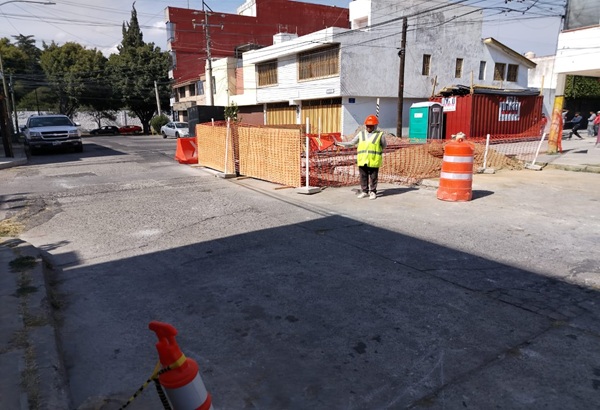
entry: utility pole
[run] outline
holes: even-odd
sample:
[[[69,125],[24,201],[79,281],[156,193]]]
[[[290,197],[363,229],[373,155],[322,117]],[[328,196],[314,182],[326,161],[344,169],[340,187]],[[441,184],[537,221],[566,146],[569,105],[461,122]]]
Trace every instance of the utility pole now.
[[[15,134],[18,135],[20,131],[19,128],[18,116],[17,109],[15,102],[14,91],[14,85],[12,79],[12,74],[10,74],[9,81],[9,88],[11,95],[13,111],[14,111],[15,125]]]
[[[6,78],[3,66],[3,61],[0,53],[0,72],[2,76],[3,89],[3,93],[6,99],[5,102],[6,110],[9,118],[8,127],[9,127],[8,131],[12,137],[13,131],[13,126],[11,117],[12,113],[9,97],[8,89],[6,81]]]
[[[215,25],[210,25],[208,19],[210,14],[208,10],[212,11],[204,1],[202,3],[204,16],[204,20],[200,23],[196,23],[195,20],[191,20],[194,28],[199,25],[203,26],[205,31],[206,44],[207,62],[207,66],[205,74],[205,78],[206,88],[205,92],[207,100],[207,105],[214,105],[213,91],[212,74],[212,64],[211,49],[210,34],[209,27],[219,27],[223,30],[223,24]],[[198,12],[193,14],[199,14]]]
[[[154,84],[156,99],[158,114],[156,115],[160,116],[162,112],[161,110],[160,99],[157,85],[157,81],[154,81]]]
[[[205,16],[204,24],[206,41],[207,53],[207,63],[206,80],[209,105],[213,106],[214,104],[213,96],[212,77],[212,64],[211,57],[210,40],[210,36],[208,20],[209,15],[207,10],[204,10]]]
[[[407,17],[403,17],[402,22],[402,30],[401,45],[400,50],[398,54],[400,58],[399,77],[398,95],[397,120],[397,125],[396,134],[398,137],[402,137],[402,129],[403,107],[404,76],[405,69],[406,49],[406,45],[407,21]]]

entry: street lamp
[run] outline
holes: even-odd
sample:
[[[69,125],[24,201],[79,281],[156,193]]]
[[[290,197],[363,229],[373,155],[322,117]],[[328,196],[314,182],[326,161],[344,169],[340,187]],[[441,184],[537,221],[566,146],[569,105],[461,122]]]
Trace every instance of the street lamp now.
[[[10,141],[8,137],[8,133],[12,133],[13,124],[10,118],[11,110],[10,102],[8,96],[5,75],[2,63],[2,58],[0,54],[0,72],[2,76],[3,89],[5,98],[5,105],[7,109],[7,113],[9,117],[8,126],[9,130],[3,130],[2,135],[2,140],[6,158],[7,157],[14,157],[14,155]],[[56,3],[49,1],[21,0],[8,0],[0,3],[0,7],[1,6],[11,3],[31,3],[45,5],[55,5]],[[15,108],[15,117],[17,116],[16,107],[12,107]],[[0,112],[0,116],[4,116]]]

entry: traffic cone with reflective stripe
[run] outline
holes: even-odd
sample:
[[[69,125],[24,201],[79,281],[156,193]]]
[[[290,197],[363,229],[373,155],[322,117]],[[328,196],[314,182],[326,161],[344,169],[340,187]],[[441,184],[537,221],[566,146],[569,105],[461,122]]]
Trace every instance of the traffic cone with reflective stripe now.
[[[159,373],[159,381],[170,403],[174,410],[213,410],[211,396],[207,391],[199,373],[199,368],[197,362],[186,357],[181,351],[175,339],[177,331],[171,324],[155,321],[149,323],[150,330],[154,331],[158,338],[157,348],[162,369]]]

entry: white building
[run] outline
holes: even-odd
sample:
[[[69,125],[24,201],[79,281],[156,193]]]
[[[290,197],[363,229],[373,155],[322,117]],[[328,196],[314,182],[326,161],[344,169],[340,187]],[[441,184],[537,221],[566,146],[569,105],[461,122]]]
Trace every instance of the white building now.
[[[557,75],[555,72],[555,55],[536,57],[531,53],[527,53],[528,58],[536,64],[535,68],[529,70],[528,77],[528,86],[534,88],[540,89],[542,91],[543,99],[543,112],[549,119],[552,112],[556,90],[557,82]]]
[[[529,77],[529,85],[543,88],[544,96],[544,111],[552,114],[552,122],[557,125],[560,119],[564,101],[565,80],[567,75],[594,77],[600,78],[600,9],[598,5],[598,0],[569,0],[567,4],[566,17],[563,30],[559,34],[557,44],[557,51],[555,56],[533,58],[538,64],[535,70],[531,70]],[[558,138],[557,131],[550,133],[548,153],[556,153],[558,149]],[[558,130],[556,125],[551,130]]]
[[[361,124],[367,115],[375,113],[379,102],[380,128],[396,134],[398,112],[400,49],[402,35],[402,19],[407,16],[406,49],[402,115],[403,135],[408,128],[409,108],[413,103],[425,101],[443,87],[455,84],[486,86],[502,89],[527,89],[527,69],[536,66],[533,62],[491,38],[482,39],[482,12],[478,9],[444,1],[423,1],[411,0],[400,3],[394,0],[356,0],[349,3],[351,29],[330,28],[300,37],[288,36],[287,42],[280,39],[272,46],[243,53],[243,93],[230,97],[229,101],[239,105],[263,104],[266,124],[303,123],[309,116],[313,131],[351,133]],[[213,70],[217,84],[220,76]]]

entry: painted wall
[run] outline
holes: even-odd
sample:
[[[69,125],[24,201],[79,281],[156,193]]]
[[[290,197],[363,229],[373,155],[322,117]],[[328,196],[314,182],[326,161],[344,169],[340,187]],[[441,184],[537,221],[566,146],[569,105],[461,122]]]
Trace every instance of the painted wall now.
[[[557,80],[557,76],[554,69],[555,56],[536,57],[532,56],[531,58],[537,65],[534,69],[530,69],[528,75],[528,81],[529,87],[534,88],[543,89],[543,112],[549,119],[553,107]]]
[[[348,9],[287,0],[253,0],[256,13],[252,16],[215,12],[208,17],[209,33],[212,45],[211,54],[213,58],[219,58],[233,56],[236,47],[249,44],[267,46],[273,44],[273,35],[280,32],[286,32],[304,35],[331,26],[348,27]],[[168,48],[176,54],[177,65],[172,71],[175,82],[174,86],[199,79],[205,71],[206,47],[205,29],[202,24],[205,15],[202,11],[185,8],[167,7],[165,11],[167,23],[174,25],[174,38],[168,44]],[[197,23],[195,28],[193,19]]]
[[[381,26],[366,30],[350,30],[332,27],[258,50],[249,51],[243,54],[243,67],[274,59],[278,60],[278,85],[257,88],[257,103],[266,102],[342,97],[342,133],[352,132],[372,110],[364,107],[375,107],[376,97],[380,97],[380,109],[390,111],[381,120],[390,122],[381,125],[391,132],[396,132],[397,102],[399,78],[399,64],[398,49],[401,38],[399,21],[393,24]],[[475,84],[508,88],[527,88],[527,69],[518,55],[484,44],[481,38],[482,13],[472,7],[456,6],[447,11],[441,10],[409,19],[404,85],[403,128],[408,128],[409,110],[413,102],[426,101],[442,87],[455,84],[470,85],[472,71]],[[297,81],[297,54],[323,45],[340,43],[340,76],[301,82]],[[383,20],[387,21],[395,15],[409,14],[428,6],[417,0],[398,3],[392,0],[354,0],[350,5],[352,19],[362,20],[364,12],[373,24]],[[520,65],[517,82],[493,82],[493,70],[495,61]],[[430,75],[422,75],[423,54],[432,55]],[[482,81],[477,80],[481,60],[487,61],[486,78]],[[456,58],[463,58],[463,71],[460,78],[455,78]],[[256,86],[244,78],[244,88],[249,89]],[[350,97],[355,99],[354,105],[347,104]]]
[[[594,27],[569,31],[564,31],[560,33],[558,38],[555,68],[556,73],[572,74],[576,75],[600,77],[600,25]]]

